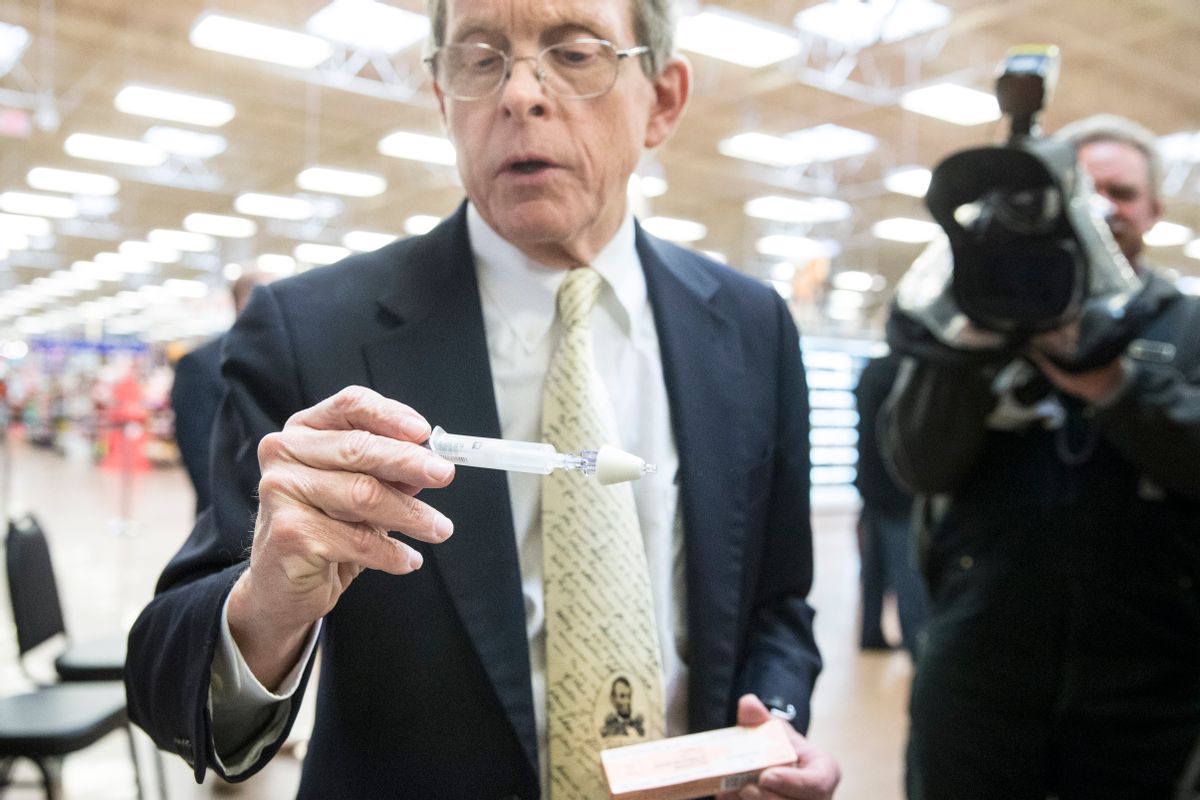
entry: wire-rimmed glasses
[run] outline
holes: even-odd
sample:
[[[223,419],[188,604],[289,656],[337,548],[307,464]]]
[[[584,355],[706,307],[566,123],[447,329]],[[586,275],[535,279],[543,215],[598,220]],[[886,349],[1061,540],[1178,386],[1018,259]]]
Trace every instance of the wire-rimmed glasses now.
[[[516,58],[497,48],[484,43],[449,44],[439,47],[426,61],[440,89],[451,98],[461,101],[477,100],[493,94],[510,78],[516,62],[526,60],[534,61],[534,72],[544,91],[563,99],[582,100],[598,97],[610,91],[615,84],[621,60],[647,52],[649,47],[642,45],[620,50],[607,40],[584,38],[547,46],[537,56]]]

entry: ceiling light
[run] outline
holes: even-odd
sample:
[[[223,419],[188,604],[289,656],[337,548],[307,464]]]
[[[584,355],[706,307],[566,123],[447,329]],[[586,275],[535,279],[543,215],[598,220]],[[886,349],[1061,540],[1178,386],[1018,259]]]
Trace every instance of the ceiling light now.
[[[253,236],[257,231],[257,223],[252,220],[236,217],[204,213],[193,213],[186,216],[183,221],[183,226],[187,231],[229,238],[247,238]]]
[[[425,39],[430,31],[427,15],[415,13],[372,0],[335,0],[311,17],[305,27],[309,32],[353,47],[392,55]]]
[[[411,216],[404,221],[404,231],[409,235],[422,235],[432,230],[441,221],[440,218],[432,215],[425,215],[420,214]]]
[[[752,68],[758,68],[794,57],[800,53],[800,41],[792,32],[753,18],[711,6],[697,14],[680,19],[676,31],[676,43],[678,47],[708,56]]]
[[[315,265],[331,264],[341,260],[351,254],[351,249],[344,247],[315,243],[303,243],[296,246],[293,252],[297,261]]]
[[[870,134],[829,123],[789,133],[781,137],[758,132],[748,132],[735,135],[719,142],[718,149],[724,155],[774,166],[787,167],[817,162],[825,162],[867,154],[875,150],[878,145],[876,138]]]
[[[154,244],[144,241],[124,241],[118,247],[119,254],[135,260],[150,261],[161,263],[174,263],[179,261],[181,257],[180,252],[170,247],[159,244]]]
[[[239,213],[295,221],[307,219],[313,216],[314,208],[310,202],[301,198],[259,193],[245,193],[235,198],[234,207]]]
[[[349,232],[342,237],[342,244],[351,250],[361,252],[368,252],[376,250],[389,244],[397,239],[396,235],[385,233],[359,230]]]
[[[7,231],[0,229],[0,248],[5,251],[6,257],[11,251],[28,249],[30,244],[28,236],[24,233],[17,231]]]
[[[321,167],[310,167],[298,174],[296,181],[298,186],[308,191],[329,193],[360,197],[371,197],[383,193],[387,187],[387,182],[381,175]]]
[[[177,297],[199,299],[205,297],[209,293],[209,289],[208,285],[201,281],[180,279],[169,279],[163,282],[163,287],[168,293]]]
[[[204,159],[211,158],[224,152],[227,147],[227,140],[219,134],[192,131],[166,126],[151,126],[144,135],[144,140],[166,152],[178,155]]]
[[[139,85],[128,85],[117,94],[114,101],[115,108],[124,113],[208,127],[219,127],[230,121],[235,115],[235,107],[230,103],[220,99]]]
[[[77,261],[72,266],[71,270],[85,276],[107,282],[118,282],[124,279],[124,272],[121,270],[111,265],[104,265],[86,261]]]
[[[1163,159],[1168,162],[1200,163],[1200,132],[1185,131],[1175,133],[1158,138],[1158,149]]]
[[[667,181],[659,176],[649,175],[639,175],[635,173],[630,176],[628,188],[629,191],[647,198],[657,197],[666,193],[668,189]]]
[[[11,214],[28,215],[61,219],[72,219],[78,216],[78,204],[73,200],[66,197],[11,191],[0,194],[0,210]]]
[[[166,153],[160,148],[145,142],[81,133],[69,135],[64,144],[64,149],[67,154],[79,158],[146,167],[161,165],[166,159]]]
[[[1183,253],[1185,256],[1196,259],[1200,259],[1200,239],[1193,239],[1184,246]]]
[[[166,229],[154,229],[149,232],[147,239],[150,244],[188,252],[206,252],[216,249],[218,243],[211,235],[186,231]]]
[[[0,232],[19,232],[31,236],[46,236],[51,234],[51,222],[43,217],[17,214],[0,213]]]
[[[859,292],[871,291],[877,288],[877,284],[886,284],[882,277],[859,270],[843,270],[834,274],[831,279],[832,286],[837,289]]]
[[[31,40],[28,31],[24,28],[16,25],[0,22],[0,76],[6,75],[20,60]]]
[[[927,168],[916,166],[909,166],[895,169],[889,172],[884,178],[884,187],[892,192],[920,198],[926,195],[931,178],[931,171]]]
[[[771,195],[752,199],[745,204],[744,210],[747,215],[755,218],[794,224],[831,222],[848,219],[852,213],[850,205],[840,200],[822,197],[802,199]]]
[[[107,267],[118,269],[125,273],[135,273],[144,274],[154,271],[154,264],[150,261],[112,252],[103,252],[97,254],[93,259],[96,264]]]
[[[941,228],[935,223],[930,221],[908,218],[899,217],[880,220],[872,226],[872,234],[877,238],[906,243],[927,243],[934,240],[941,232]]]
[[[27,181],[31,187],[45,191],[87,195],[113,195],[119,191],[120,185],[118,181],[110,176],[94,173],[82,172],[46,167],[35,167],[27,174]]]
[[[844,289],[834,289],[829,292],[827,296],[827,301],[829,306],[835,306],[845,308],[860,308],[864,306],[865,302],[864,296],[861,292]]]
[[[450,140],[443,137],[421,134],[405,131],[396,131],[383,138],[378,145],[379,152],[384,155],[399,158],[415,160],[442,165],[453,166],[456,162],[456,155],[454,147]]]
[[[1192,230],[1182,225],[1160,220],[1152,229],[1144,234],[1142,238],[1144,243],[1148,246],[1159,247],[1171,247],[1183,245],[1193,239],[1194,235]]]
[[[777,234],[763,237],[756,242],[756,251],[763,255],[787,259],[802,263],[817,259],[831,259],[841,250],[834,242],[827,240],[818,240],[807,237],[792,235]]]
[[[212,13],[204,13],[190,31],[189,40],[195,47],[298,68],[312,68],[325,61],[332,55],[333,49],[328,42],[318,37]]]
[[[950,21],[951,13],[948,8],[930,0],[860,0],[856,2],[841,0],[829,0],[795,14],[794,24],[799,29],[840,43],[851,49],[859,49],[878,42],[891,43],[944,26]]]
[[[951,83],[941,83],[906,92],[901,98],[900,105],[907,110],[963,126],[970,126],[998,120],[1001,114],[997,100],[992,94]]]
[[[296,270],[296,260],[290,256],[279,254],[267,254],[259,255],[255,260],[256,266],[260,271],[276,275],[288,275],[293,274]]]
[[[708,232],[706,226],[696,221],[659,216],[646,219],[642,224],[644,228],[654,236],[674,242],[688,243],[698,241],[705,238]]]
[[[93,291],[100,288],[100,281],[90,276],[77,272],[63,270],[59,270],[52,273],[51,278],[67,286],[70,286],[82,291]]]

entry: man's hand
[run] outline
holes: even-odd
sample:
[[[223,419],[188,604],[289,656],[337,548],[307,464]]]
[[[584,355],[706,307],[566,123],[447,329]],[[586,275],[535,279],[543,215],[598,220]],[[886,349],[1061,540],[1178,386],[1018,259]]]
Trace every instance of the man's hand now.
[[[757,783],[746,786],[736,792],[721,793],[716,800],[829,800],[841,778],[840,769],[832,757],[814,746],[804,736],[789,727],[788,732],[796,753],[796,763],[792,766],[767,768],[760,776]],[[737,725],[756,726],[772,719],[770,712],[755,695],[747,694],[738,699]]]
[[[1093,370],[1075,373],[1066,371],[1055,365],[1051,359],[1055,357],[1065,358],[1074,353],[1078,345],[1079,323],[1073,322],[1058,329],[1035,336],[1030,342],[1027,356],[1049,381],[1062,391],[1090,403],[1102,402],[1112,397],[1124,380],[1124,371],[1119,359]]]
[[[233,587],[228,608],[229,628],[250,669],[265,687],[273,688],[294,665],[311,625],[331,610],[353,579],[368,567],[400,576],[422,567],[422,556],[411,547],[387,535],[392,530],[432,544],[446,540],[454,530],[449,519],[414,497],[421,489],[447,486],[454,476],[453,465],[419,445],[431,434],[428,422],[409,407],[361,387],[351,387],[291,417],[281,431],[264,437],[257,448],[260,466],[259,507],[249,568]]]

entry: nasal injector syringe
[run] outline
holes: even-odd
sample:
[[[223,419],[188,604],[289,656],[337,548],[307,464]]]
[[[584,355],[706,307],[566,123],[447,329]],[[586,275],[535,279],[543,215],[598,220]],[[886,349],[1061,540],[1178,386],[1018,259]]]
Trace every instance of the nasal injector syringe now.
[[[610,484],[633,480],[658,471],[656,466],[610,445],[603,445],[597,450],[583,450],[577,454],[557,452],[552,444],[508,440],[452,434],[437,426],[433,430],[426,444],[429,449],[454,464],[548,475],[555,469],[577,470],[596,477],[601,484]]]

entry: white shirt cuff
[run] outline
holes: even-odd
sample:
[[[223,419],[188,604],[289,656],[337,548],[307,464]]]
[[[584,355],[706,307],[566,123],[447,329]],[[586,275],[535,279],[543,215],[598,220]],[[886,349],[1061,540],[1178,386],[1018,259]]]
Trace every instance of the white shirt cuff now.
[[[313,626],[298,661],[274,693],[264,687],[249,668],[229,629],[228,596],[222,609],[220,640],[217,644],[211,671],[208,706],[212,722],[214,756],[227,775],[234,776],[246,771],[259,759],[263,750],[278,738],[290,714],[292,699],[317,643],[322,621],[318,620]]]

